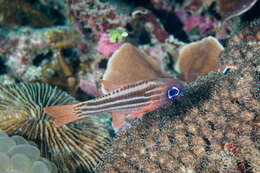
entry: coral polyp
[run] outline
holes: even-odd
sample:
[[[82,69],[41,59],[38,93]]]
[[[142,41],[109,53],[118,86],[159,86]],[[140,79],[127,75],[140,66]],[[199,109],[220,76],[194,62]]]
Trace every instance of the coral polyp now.
[[[93,172],[94,168],[100,161],[100,156],[110,141],[109,133],[101,123],[90,118],[89,119],[72,124],[66,125],[61,128],[56,128],[53,123],[53,119],[42,111],[44,107],[52,105],[66,104],[70,104],[78,102],[73,97],[55,87],[49,85],[38,83],[18,83],[20,84],[6,85],[0,85],[0,130],[4,131],[9,135],[18,135],[22,136],[26,139],[35,142],[40,150],[43,156],[47,158],[56,164],[60,172],[64,173],[69,172]]]

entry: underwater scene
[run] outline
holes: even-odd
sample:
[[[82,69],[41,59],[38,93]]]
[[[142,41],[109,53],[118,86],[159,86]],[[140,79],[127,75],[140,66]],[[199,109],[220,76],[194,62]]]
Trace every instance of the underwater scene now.
[[[260,0],[255,0],[0,0],[0,173],[260,173]]]

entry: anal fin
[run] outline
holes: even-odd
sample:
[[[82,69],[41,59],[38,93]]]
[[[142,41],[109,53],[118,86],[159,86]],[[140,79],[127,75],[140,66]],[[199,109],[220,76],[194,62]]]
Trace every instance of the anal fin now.
[[[124,123],[127,115],[126,114],[113,112],[112,115],[112,120],[113,128],[115,129],[119,129]]]

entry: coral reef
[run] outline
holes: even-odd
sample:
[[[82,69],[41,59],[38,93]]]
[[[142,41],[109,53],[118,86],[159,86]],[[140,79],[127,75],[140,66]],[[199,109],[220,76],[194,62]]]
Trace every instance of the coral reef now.
[[[100,162],[100,156],[103,152],[110,141],[110,137],[105,127],[103,122],[94,117],[66,125],[60,128],[56,128],[53,123],[53,119],[43,112],[43,108],[47,106],[63,104],[70,104],[78,102],[66,93],[60,90],[56,87],[52,87],[46,84],[36,83],[27,84],[25,83],[18,83],[20,84],[4,85],[0,85],[0,130],[4,131],[9,135],[18,135],[22,136],[26,139],[35,142],[38,146],[43,156],[56,164],[60,172],[92,172],[97,164]]]
[[[198,12],[190,14],[189,11],[186,10],[182,8],[178,10],[175,10],[175,12],[178,17],[183,25],[183,28],[186,32],[189,38],[189,40],[197,40],[201,39],[206,36],[211,35],[216,37],[219,38],[220,36],[223,37],[223,35],[228,36],[227,32],[229,28],[228,28],[226,24],[221,31],[220,33],[218,27],[221,23],[216,17],[206,11],[205,11],[202,16],[201,12]]]
[[[23,137],[19,136],[14,136],[10,137],[5,133],[1,131],[0,132],[0,150],[1,148],[0,155],[0,172],[9,173],[58,173],[58,170],[56,166],[51,162],[44,158],[40,157],[40,152],[38,148],[26,141]]]
[[[78,88],[78,82],[76,74],[77,70],[73,69],[70,64],[76,64],[71,61],[67,62],[62,54],[62,50],[57,50],[53,56],[55,58],[53,61],[49,62],[49,61],[42,65],[41,72],[38,80],[35,81],[39,81],[39,80],[48,84],[54,85],[58,86],[66,91],[71,95],[75,95],[76,92]],[[33,68],[29,68],[27,71],[28,74],[28,70],[32,69]]]
[[[26,82],[34,82],[39,81],[58,86],[65,90],[71,94],[74,95],[78,87],[79,80],[77,74],[81,69],[76,69],[70,66],[80,63],[77,57],[86,54],[87,46],[81,32],[72,26],[68,25],[63,25],[65,26],[51,27],[42,29],[22,28],[13,31],[0,33],[0,54],[6,62],[6,66],[8,67],[8,71],[19,80],[22,80]],[[68,54],[66,59],[64,55]]]
[[[95,168],[101,159],[101,155],[111,140],[108,131],[113,135],[118,133],[111,130],[111,116],[107,115],[96,116],[58,128],[53,126],[53,119],[42,112],[44,106],[58,104],[68,104],[78,102],[73,98],[56,88],[62,89],[82,102],[97,96],[101,96],[108,90],[96,79],[105,79],[119,85],[148,78],[169,76],[190,82],[184,89],[180,97],[171,104],[159,110],[144,116],[143,120],[139,119],[134,123],[129,115],[124,126],[119,134],[124,133],[115,140],[105,159],[104,166],[99,168],[101,172],[198,172],[207,170],[214,172],[256,172],[259,154],[258,136],[259,132],[259,60],[259,50],[260,30],[259,23],[247,24],[258,17],[260,1],[252,0],[108,0],[0,0],[0,129],[11,135],[20,135],[29,140],[35,141],[43,156],[57,164],[59,172],[95,172]],[[210,36],[217,38],[226,49],[220,53],[220,60],[217,64],[217,55],[223,48],[214,42],[205,42],[206,46],[199,45]],[[245,24],[243,32],[234,33],[240,28],[241,24]],[[47,84],[33,83],[28,85],[22,82],[42,82]],[[198,75],[207,75],[209,71],[215,71],[204,77]]]
[[[92,30],[96,34],[100,31],[105,32],[107,29],[120,27],[125,25],[129,17],[123,13],[118,13],[118,12],[113,5],[104,2],[100,0],[92,0],[88,1],[80,0],[69,0],[68,3],[70,11],[70,15],[74,16],[78,21],[82,22],[85,28],[88,28]]]
[[[213,72],[204,77],[200,77],[193,83],[184,87],[182,96],[175,100],[169,105],[152,113],[146,114],[142,120],[138,120],[125,134],[115,139],[107,153],[103,165],[99,167],[99,172],[260,172],[260,162],[259,134],[260,96],[260,48],[259,50],[260,40],[258,36],[260,31],[260,25],[259,21],[252,24],[237,34],[241,39],[236,41],[241,43],[238,45],[230,45],[220,56],[220,66],[232,65],[236,65],[236,69],[226,74]]]
[[[1,17],[0,24],[6,27],[11,28],[16,28],[18,27],[27,25],[36,28],[44,27],[48,27],[53,25],[53,22],[47,16],[31,6],[30,4],[22,0],[11,0],[13,1],[5,0],[1,0],[0,3],[0,13]]]
[[[70,26],[63,26],[61,27],[51,27],[44,29],[40,29],[22,28],[18,30],[7,33],[1,37],[1,42],[0,46],[1,54],[4,58],[8,60],[7,64],[10,68],[14,74],[18,75],[26,81],[32,81],[40,78],[41,73],[41,69],[38,68],[39,74],[34,73],[33,76],[26,76],[24,72],[34,65],[33,60],[38,56],[42,54],[46,54],[49,52],[57,50],[65,47],[74,46],[80,44],[82,40],[82,36],[79,31],[74,28]]]

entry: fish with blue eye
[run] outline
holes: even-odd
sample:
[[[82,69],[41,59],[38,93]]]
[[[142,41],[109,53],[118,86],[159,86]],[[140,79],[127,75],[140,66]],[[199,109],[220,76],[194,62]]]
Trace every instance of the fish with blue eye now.
[[[44,112],[55,119],[54,123],[57,128],[71,122],[104,112],[108,112],[112,114],[112,122],[114,129],[119,129],[123,124],[127,116],[136,117],[152,111],[161,107],[161,106],[169,103],[177,97],[181,92],[181,88],[183,87],[182,82],[176,79],[170,78],[156,78],[152,79],[148,79],[142,80],[127,84],[121,86],[111,82],[100,79],[98,80],[107,88],[111,88],[111,92],[108,93],[101,97],[83,102],[70,105],[64,105],[52,106],[44,108]]]
[[[182,89],[180,89],[177,87],[174,86],[170,88],[167,92],[167,96],[169,100],[173,100],[181,93]]]

